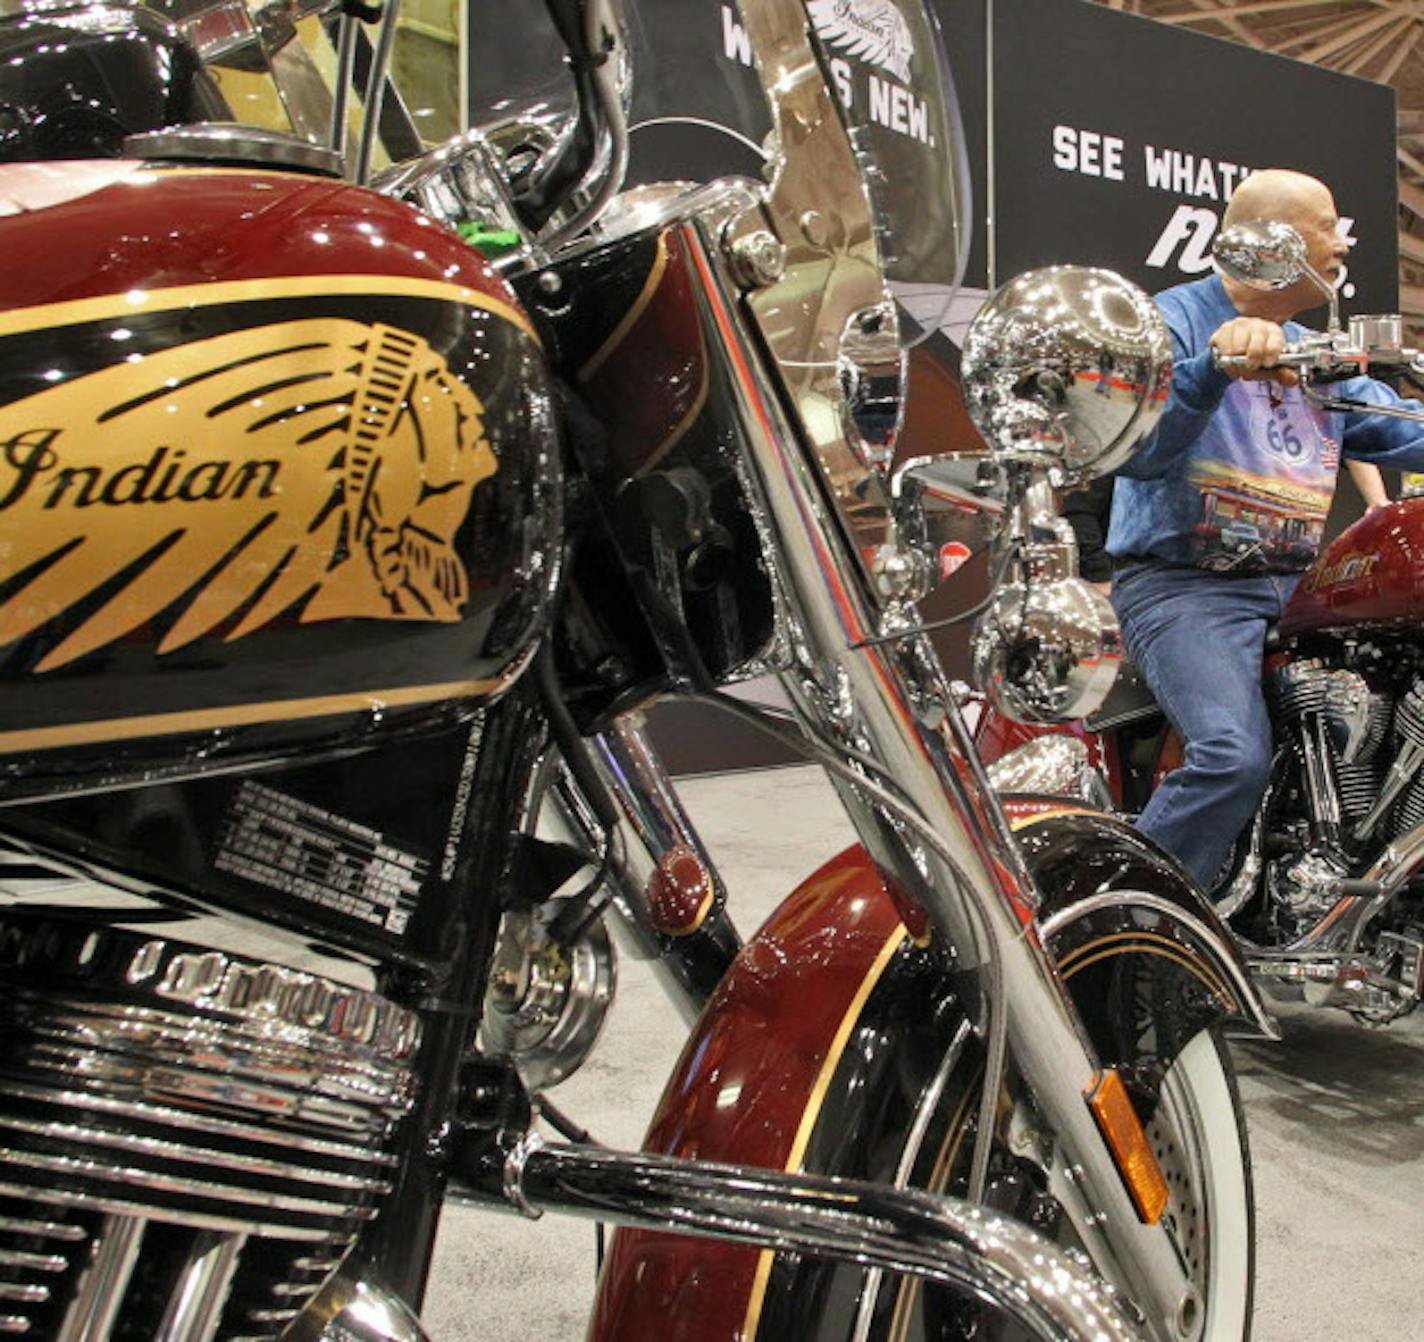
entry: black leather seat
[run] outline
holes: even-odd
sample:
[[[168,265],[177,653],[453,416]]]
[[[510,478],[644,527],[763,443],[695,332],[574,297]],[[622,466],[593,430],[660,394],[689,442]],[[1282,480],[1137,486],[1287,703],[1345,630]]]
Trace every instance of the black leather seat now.
[[[1124,656],[1120,664],[1116,680],[1104,703],[1097,712],[1085,719],[1085,726],[1098,733],[1131,723],[1144,722],[1163,715],[1144,679],[1134,664]]]

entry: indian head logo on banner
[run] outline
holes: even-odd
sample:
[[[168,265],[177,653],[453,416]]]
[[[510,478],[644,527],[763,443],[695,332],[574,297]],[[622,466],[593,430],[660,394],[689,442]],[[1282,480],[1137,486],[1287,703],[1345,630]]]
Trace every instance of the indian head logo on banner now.
[[[807,8],[818,35],[828,46],[887,71],[904,83],[910,83],[914,44],[909,26],[892,0],[809,0]]]
[[[0,410],[0,647],[60,620],[65,633],[33,667],[50,671],[127,636],[166,611],[158,653],[169,653],[209,633],[239,639],[289,611],[304,622],[345,618],[454,622],[468,599],[468,575],[454,545],[478,484],[497,469],[477,396],[421,337],[397,328],[337,318],[311,318],[246,329],[145,354],[86,375],[61,380]],[[122,341],[135,336],[118,324],[107,337]]]

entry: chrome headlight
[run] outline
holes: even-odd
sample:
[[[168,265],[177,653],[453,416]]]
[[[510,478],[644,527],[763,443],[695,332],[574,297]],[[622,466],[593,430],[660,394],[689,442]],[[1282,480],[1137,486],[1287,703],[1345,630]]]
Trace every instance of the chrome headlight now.
[[[1166,403],[1171,377],[1171,344],[1164,319],[1144,291],[1108,270],[1061,265],[1026,273],[1000,288],[971,323],[963,350],[962,377],[969,412],[998,459],[1044,468],[1057,467],[1069,479],[1087,479],[1116,469],[1155,425]]]

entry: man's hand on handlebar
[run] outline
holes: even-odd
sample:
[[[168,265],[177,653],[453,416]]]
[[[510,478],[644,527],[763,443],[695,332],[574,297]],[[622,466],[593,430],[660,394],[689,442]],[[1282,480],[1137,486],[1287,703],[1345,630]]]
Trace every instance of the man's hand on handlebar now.
[[[1217,366],[1230,377],[1246,380],[1272,381],[1284,386],[1295,386],[1301,381],[1297,369],[1278,366],[1277,362],[1286,347],[1286,336],[1281,326],[1260,318],[1236,317],[1220,326],[1210,340]]]

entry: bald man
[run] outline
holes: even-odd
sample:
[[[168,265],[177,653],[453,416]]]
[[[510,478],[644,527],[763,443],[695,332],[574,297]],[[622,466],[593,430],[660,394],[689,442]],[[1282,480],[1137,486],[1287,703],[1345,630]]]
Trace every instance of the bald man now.
[[[1108,543],[1114,566],[1112,595],[1128,650],[1186,745],[1185,762],[1160,785],[1137,822],[1209,889],[1217,884],[1234,843],[1261,801],[1268,781],[1273,743],[1260,679],[1264,639],[1319,547],[1342,456],[1409,471],[1424,469],[1424,426],[1371,413],[1323,411],[1304,400],[1296,372],[1276,366],[1284,344],[1306,333],[1291,317],[1321,304],[1324,295],[1308,277],[1277,291],[1255,291],[1218,274],[1157,295],[1173,338],[1175,367],[1170,401],[1157,428],[1130,463],[1118,471]],[[1312,267],[1334,284],[1347,251],[1333,197],[1323,182],[1296,172],[1269,169],[1246,178],[1228,203],[1224,223],[1283,219],[1302,233]],[[1359,376],[1339,386],[1340,393],[1374,404],[1401,402],[1391,387]],[[1242,356],[1243,366],[1221,371],[1214,355]]]

